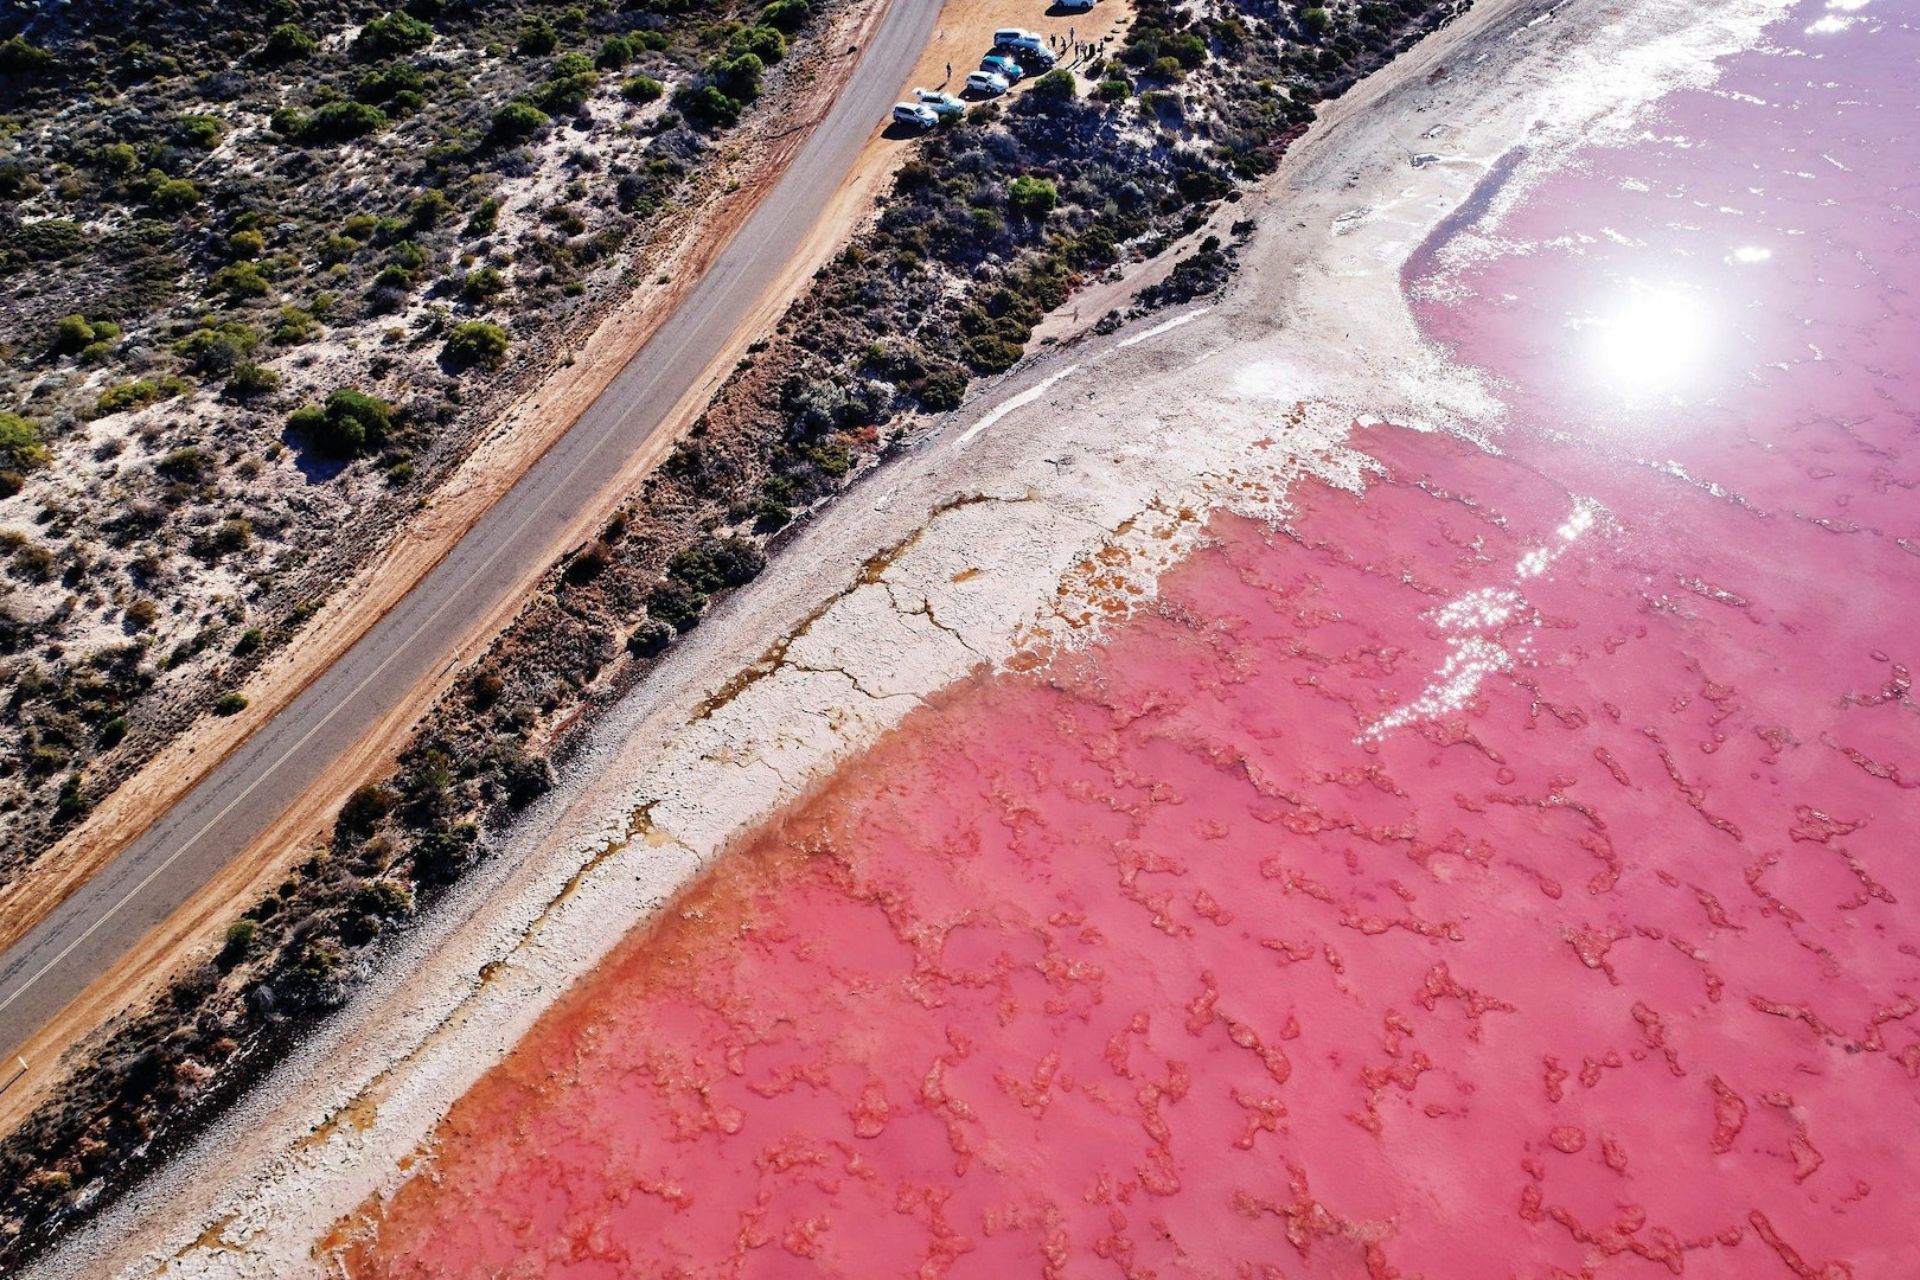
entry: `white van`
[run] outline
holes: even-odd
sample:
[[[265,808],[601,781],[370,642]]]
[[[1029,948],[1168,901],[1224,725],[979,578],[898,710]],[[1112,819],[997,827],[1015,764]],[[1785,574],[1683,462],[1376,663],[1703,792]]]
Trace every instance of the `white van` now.
[[[1046,47],[1044,39],[1037,33],[1021,28],[1003,28],[995,31],[993,37],[994,47],[1003,48],[1026,49],[1044,51]]]

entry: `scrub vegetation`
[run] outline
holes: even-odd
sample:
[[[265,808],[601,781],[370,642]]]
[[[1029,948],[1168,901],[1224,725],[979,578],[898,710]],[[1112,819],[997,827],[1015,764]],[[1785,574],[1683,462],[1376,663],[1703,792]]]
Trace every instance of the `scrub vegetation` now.
[[[23,6],[0,21],[0,582],[0,884],[21,870],[97,800],[294,635],[330,591],[415,508],[417,499],[456,466],[484,425],[631,287],[626,253],[684,193],[688,182],[815,14],[805,0],[722,1],[411,0],[394,9],[360,0],[282,0],[209,11],[185,0]],[[707,110],[714,85],[734,94],[728,111]]]
[[[487,832],[549,786],[551,763],[593,711],[626,691],[725,594],[756,577],[781,533],[883,455],[914,415],[956,408],[971,382],[1018,363],[1041,316],[1119,262],[1161,254],[1273,167],[1319,103],[1465,7],[1459,0],[1303,10],[1269,0],[1220,0],[1197,8],[1143,0],[1130,35],[1107,62],[976,108],[917,143],[878,213],[723,386],[685,441],[589,545],[555,567],[515,622],[424,722],[392,777],[359,789],[342,809],[331,840],[210,946],[214,958],[178,983],[166,1001],[129,1021],[61,1096],[0,1148],[0,1211],[14,1241],[0,1255],[24,1256],[181,1142],[370,972],[382,938],[423,909],[488,848]],[[715,94],[744,103],[747,60],[771,54],[734,33],[709,50],[693,76],[651,98],[723,124]],[[1148,302],[1169,303],[1217,289],[1231,269],[1231,246],[1212,239],[1191,252]],[[517,47],[524,49],[547,49],[548,31],[527,25]],[[314,397],[307,424],[322,425],[332,402]],[[622,63],[619,93],[634,100],[634,70]],[[464,294],[478,266],[447,278]],[[474,126],[499,143],[497,115]]]

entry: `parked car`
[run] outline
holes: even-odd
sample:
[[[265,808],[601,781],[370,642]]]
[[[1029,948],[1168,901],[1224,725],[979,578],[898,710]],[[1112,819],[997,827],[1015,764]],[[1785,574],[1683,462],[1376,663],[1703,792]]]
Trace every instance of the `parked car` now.
[[[1083,12],[1090,11],[1095,7],[1095,0],[1054,0],[1063,10]]]
[[[960,99],[949,93],[923,88],[916,88],[913,92],[918,103],[930,110],[937,116],[944,117],[962,115],[967,108]]]
[[[1043,67],[1050,67],[1056,60],[1042,36],[1034,32],[1019,28],[1005,28],[994,31],[994,42],[996,51],[1006,52],[1029,62],[1037,62]]]
[[[895,105],[892,112],[893,122],[924,130],[931,129],[937,125],[938,117],[932,109],[922,104],[901,102]]]
[[[1054,66],[1057,60],[1053,53],[1043,48],[1037,49],[1025,46],[1012,46],[1002,51],[1018,59],[1024,70],[1049,70]]]
[[[999,54],[990,54],[982,59],[978,70],[998,75],[1009,83],[1020,81],[1025,73],[1024,68],[1010,57]]]
[[[1009,80],[995,73],[987,71],[975,71],[967,75],[964,88],[966,92],[979,94],[988,97],[998,96],[1007,92],[1010,87]]]

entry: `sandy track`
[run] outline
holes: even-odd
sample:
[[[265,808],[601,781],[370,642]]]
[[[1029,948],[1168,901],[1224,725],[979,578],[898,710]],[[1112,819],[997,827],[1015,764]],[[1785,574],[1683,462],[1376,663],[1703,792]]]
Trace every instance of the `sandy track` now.
[[[1156,571],[1192,544],[1210,507],[1283,512],[1287,482],[1302,470],[1350,483],[1368,463],[1341,443],[1356,415],[1483,430],[1500,412],[1487,387],[1421,345],[1398,294],[1398,265],[1519,138],[1539,150],[1602,129],[1748,35],[1772,6],[1753,0],[1706,21],[1678,0],[1552,11],[1542,0],[1483,0],[1474,12],[1328,110],[1261,194],[1243,206],[1261,219],[1243,278],[1220,305],[1064,347],[987,392],[846,496],[607,717],[563,778],[445,907],[399,947],[373,985],[201,1144],[43,1268],[45,1274],[281,1275],[325,1267],[312,1242],[330,1230],[354,1231],[353,1207],[398,1178],[451,1100],[505,1051],[562,989],[737,835],[905,714],[927,693],[980,664],[1033,662],[1149,592]],[[1407,162],[1416,149],[1443,157],[1416,169]]]

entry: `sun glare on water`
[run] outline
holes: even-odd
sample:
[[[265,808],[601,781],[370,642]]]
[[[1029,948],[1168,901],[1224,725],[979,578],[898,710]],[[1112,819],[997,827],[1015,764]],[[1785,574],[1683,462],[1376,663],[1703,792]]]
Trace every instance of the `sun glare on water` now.
[[[1588,365],[1595,379],[1611,394],[1630,399],[1674,394],[1699,377],[1708,361],[1714,325],[1710,311],[1696,298],[1669,287],[1638,288],[1586,325]]]

